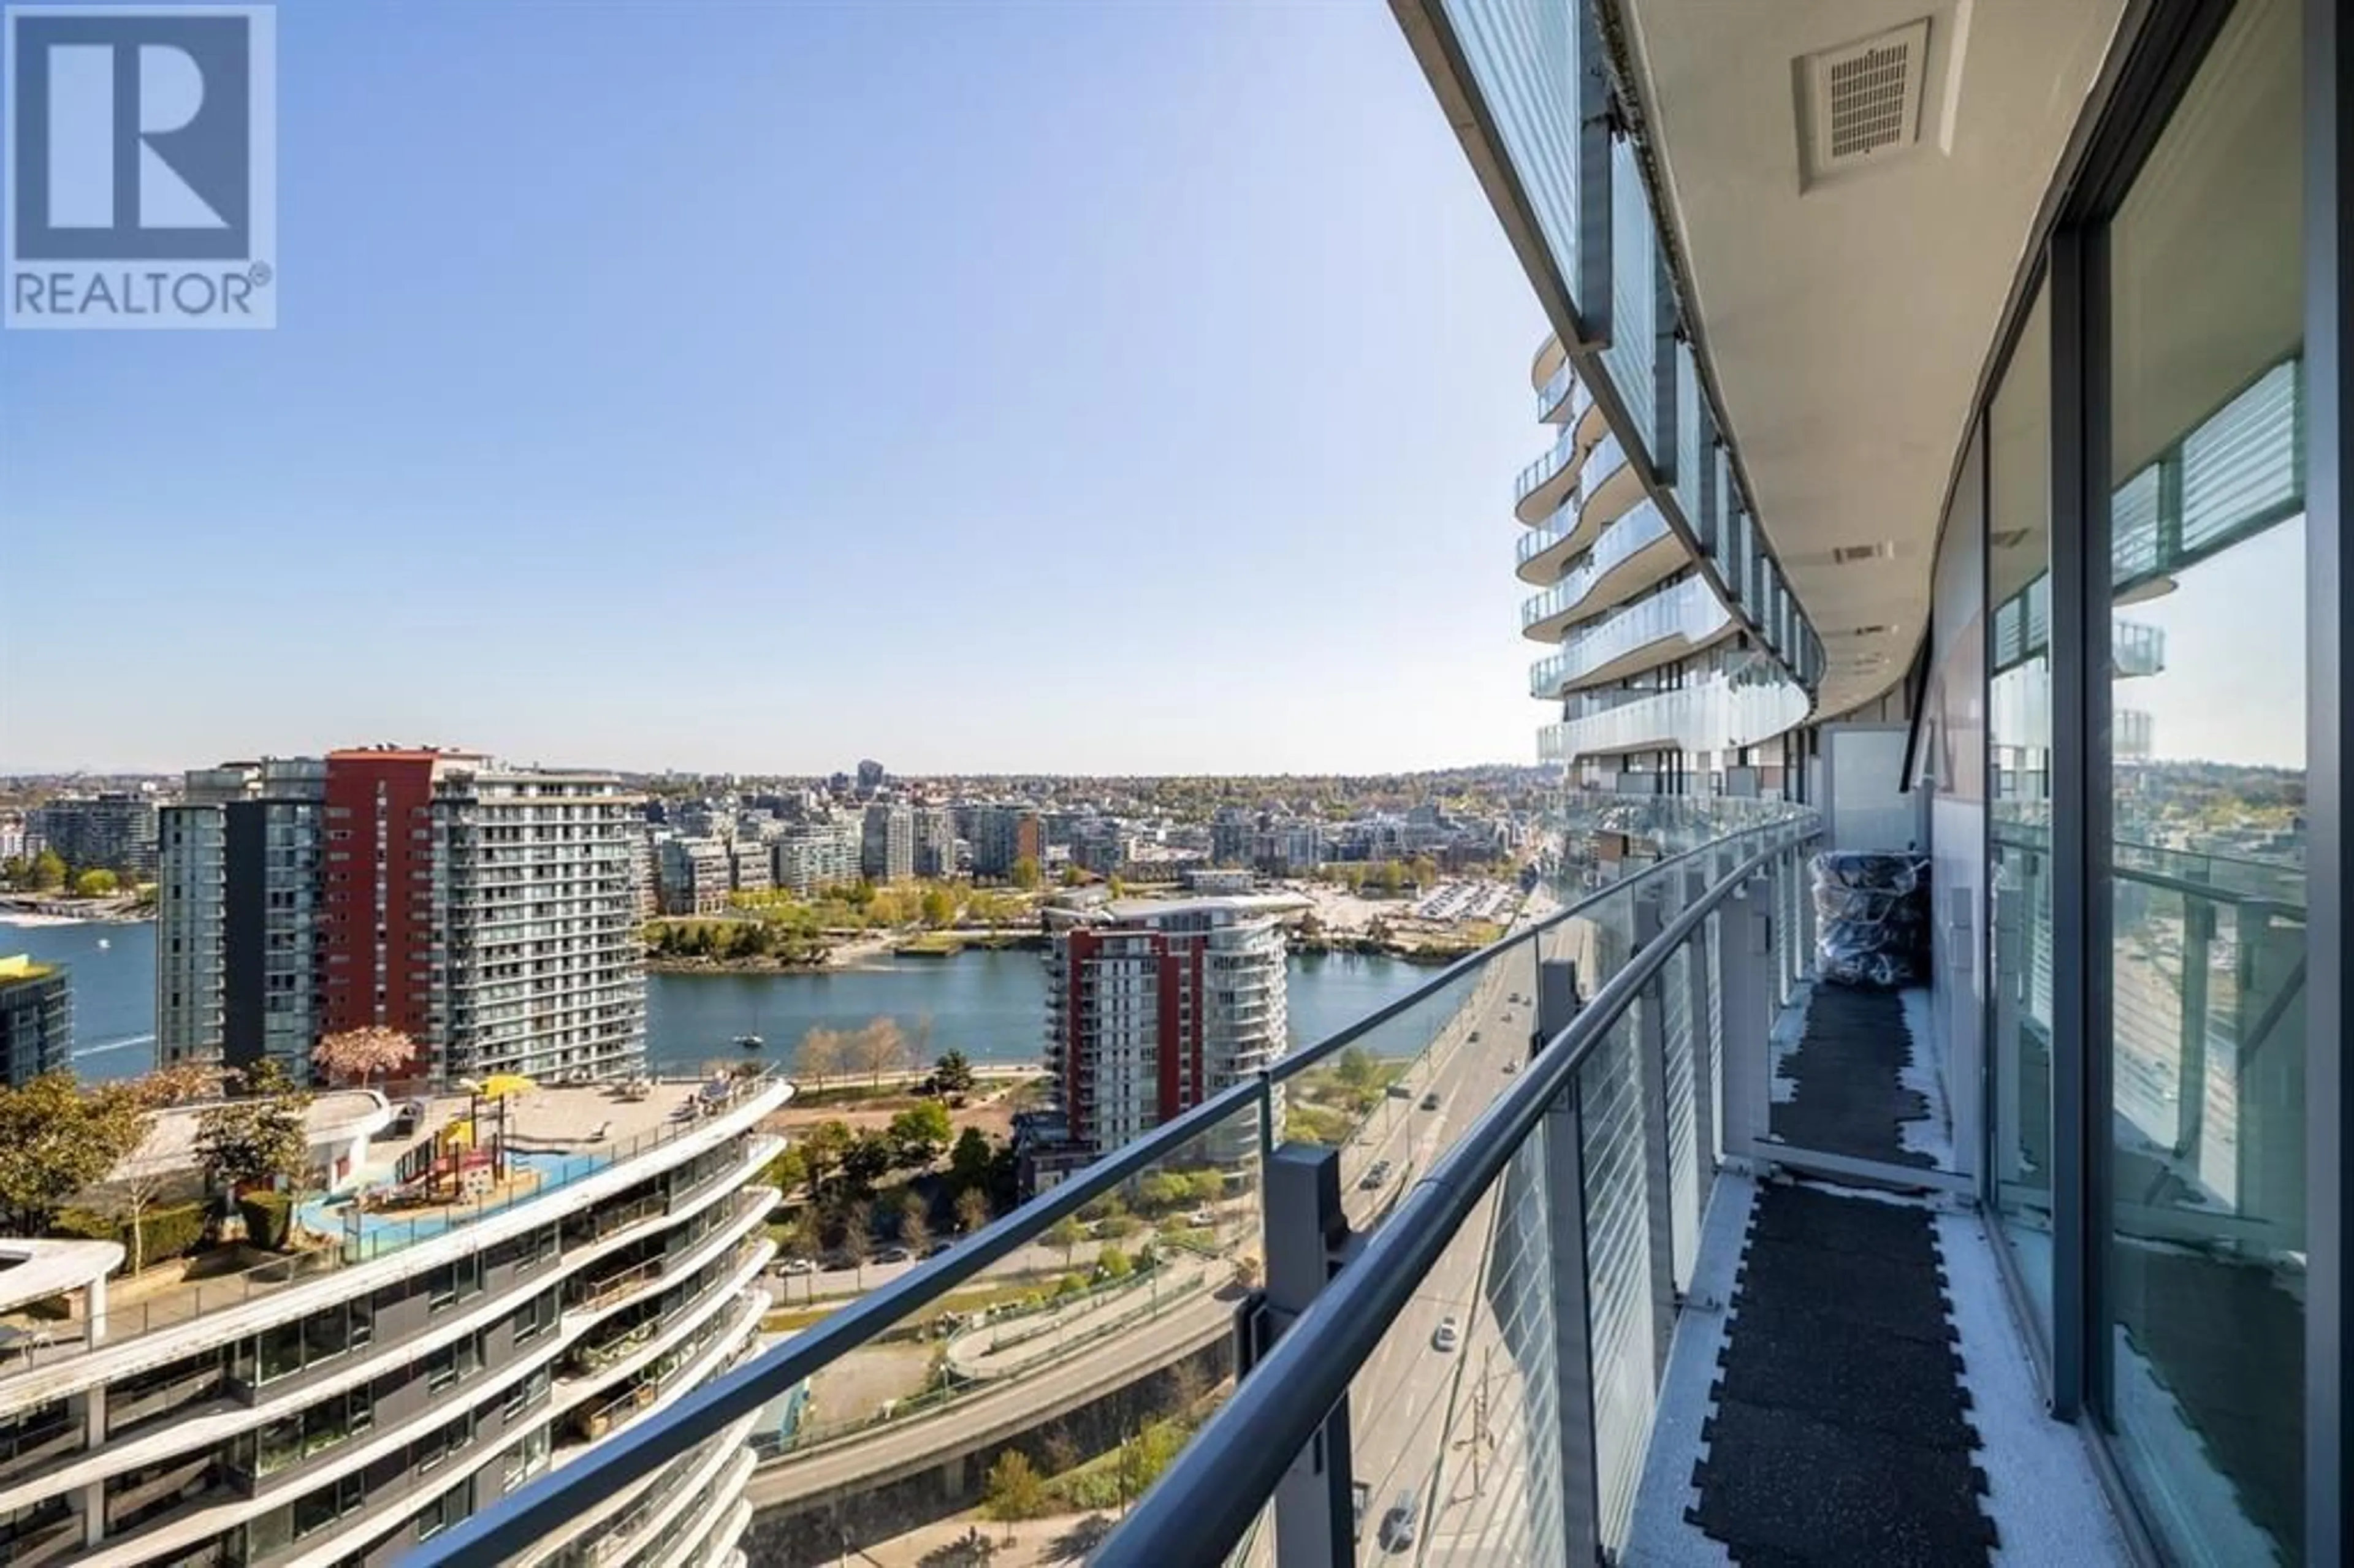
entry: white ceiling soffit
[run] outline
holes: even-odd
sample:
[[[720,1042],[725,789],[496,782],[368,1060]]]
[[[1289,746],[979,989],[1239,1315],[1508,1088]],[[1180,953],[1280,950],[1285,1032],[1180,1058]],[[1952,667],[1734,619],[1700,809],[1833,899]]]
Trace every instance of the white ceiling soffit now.
[[[1643,118],[1681,247],[1702,342],[1763,524],[1829,659],[1817,712],[1834,715],[1900,681],[1925,630],[1939,514],[1973,397],[2038,212],[2097,78],[2124,8],[2123,0],[1816,0],[1804,4],[1729,4],[1724,0],[1619,0]]]

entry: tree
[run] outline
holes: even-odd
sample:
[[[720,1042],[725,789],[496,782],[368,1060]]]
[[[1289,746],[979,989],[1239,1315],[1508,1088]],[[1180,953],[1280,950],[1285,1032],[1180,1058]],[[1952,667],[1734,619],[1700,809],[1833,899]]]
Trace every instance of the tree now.
[[[60,888],[65,885],[68,870],[65,860],[53,850],[44,847],[32,863],[30,886],[37,891],[47,891]]]
[[[74,879],[73,889],[77,896],[90,898],[111,895],[118,890],[119,879],[114,872],[101,868],[94,868],[81,871]]]
[[[897,1222],[899,1243],[919,1255],[931,1240],[928,1204],[919,1193],[910,1190],[903,1192]]]
[[[1039,885],[1041,877],[1039,861],[1034,856],[1021,856],[1014,861],[1011,870],[1011,881],[1015,888],[1024,891],[1034,890]]]
[[[265,1058],[244,1075],[248,1096],[205,1111],[199,1118],[196,1144],[200,1164],[213,1182],[233,1191],[248,1185],[273,1185],[281,1179],[298,1190],[308,1170],[307,1111],[311,1096],[294,1086],[275,1063]]]
[[[1105,1279],[1116,1281],[1126,1278],[1134,1272],[1134,1264],[1125,1252],[1117,1246],[1106,1245],[1099,1250],[1097,1259],[1097,1270]]]
[[[13,1214],[20,1235],[39,1236],[75,1194],[104,1180],[116,1165],[136,1150],[146,1128],[135,1098],[122,1086],[104,1086],[84,1092],[68,1071],[41,1074],[17,1087],[0,1087],[0,1201]]]
[[[840,1168],[854,1139],[853,1132],[847,1122],[832,1118],[818,1124],[803,1135],[801,1146],[812,1195],[820,1191],[828,1173]]]
[[[924,892],[919,902],[920,917],[927,927],[936,928],[946,927],[953,922],[956,913],[956,901],[946,889],[935,886]]]
[[[862,1198],[847,1205],[843,1212],[843,1233],[840,1250],[850,1261],[854,1269],[857,1287],[863,1290],[863,1266],[873,1252],[873,1204]]]
[[[959,1193],[954,1205],[958,1228],[962,1234],[970,1234],[986,1226],[992,1217],[991,1209],[987,1194],[980,1186],[969,1186]]]
[[[157,1069],[127,1086],[138,1111],[139,1138],[132,1151],[143,1144],[160,1111],[217,1095],[225,1075],[221,1070],[205,1063],[186,1062]],[[130,1273],[139,1273],[145,1266],[143,1217],[158,1195],[181,1174],[172,1162],[130,1164],[110,1184],[116,1213],[126,1223]]]
[[[1007,1539],[1013,1540],[1012,1523],[1038,1514],[1044,1503],[1044,1485],[1028,1457],[1019,1450],[1008,1448],[991,1465],[985,1483],[983,1507],[991,1520],[1008,1525]]]
[[[795,1257],[814,1259],[822,1250],[818,1217],[813,1208],[805,1206],[792,1211],[790,1218],[782,1223],[785,1229],[779,1242]]]
[[[844,1179],[855,1192],[869,1192],[891,1170],[895,1161],[895,1149],[885,1134],[868,1128],[856,1132],[842,1156],[842,1168]]]
[[[387,1027],[372,1025],[334,1033],[320,1039],[310,1055],[313,1066],[327,1082],[356,1079],[361,1087],[366,1087],[379,1072],[387,1075],[411,1062],[416,1055],[415,1044],[406,1033]]]
[[[1066,887],[1075,887],[1084,885],[1088,879],[1087,873],[1076,863],[1069,863],[1064,867],[1059,879],[1062,885]]]
[[[1086,1228],[1075,1216],[1066,1214],[1056,1220],[1045,1232],[1043,1239],[1050,1245],[1061,1248],[1065,1255],[1066,1269],[1071,1267],[1076,1246],[1087,1237]]]
[[[885,1073],[898,1070],[906,1061],[906,1050],[904,1037],[896,1021],[887,1016],[878,1016],[851,1037],[854,1061],[870,1076],[870,1087],[879,1088],[880,1079]]]
[[[977,1086],[977,1075],[968,1057],[960,1050],[951,1049],[938,1057],[934,1071],[934,1085],[939,1094],[954,1101],[970,1094]]]
[[[820,1086],[844,1070],[846,1038],[838,1031],[820,1024],[810,1029],[804,1036],[796,1057],[795,1067],[799,1074]]]
[[[952,1184],[961,1189],[984,1188],[990,1181],[994,1155],[989,1138],[975,1127],[967,1127],[959,1133],[950,1153],[950,1176]]]
[[[886,1130],[896,1163],[906,1169],[919,1170],[930,1165],[949,1146],[953,1129],[946,1107],[932,1100],[895,1114]]]
[[[32,878],[32,861],[25,855],[16,854],[0,861],[0,884],[13,889],[22,888],[29,885]]]
[[[808,1181],[807,1158],[801,1146],[790,1144],[769,1162],[763,1173],[763,1181],[777,1189],[780,1196],[788,1197]]]

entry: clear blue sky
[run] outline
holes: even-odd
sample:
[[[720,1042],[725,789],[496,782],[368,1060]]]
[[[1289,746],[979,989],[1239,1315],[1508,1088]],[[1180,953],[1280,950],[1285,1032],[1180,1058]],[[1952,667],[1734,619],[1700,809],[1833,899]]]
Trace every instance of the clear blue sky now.
[[[293,4],[280,10],[280,326],[273,333],[6,333],[0,356],[0,768],[171,768],[384,739],[472,745],[513,758],[642,768],[822,771],[875,755],[899,770],[1323,771],[1531,758],[1543,707],[1526,697],[1509,485],[1543,445],[1525,374],[1543,318],[1385,5]]]

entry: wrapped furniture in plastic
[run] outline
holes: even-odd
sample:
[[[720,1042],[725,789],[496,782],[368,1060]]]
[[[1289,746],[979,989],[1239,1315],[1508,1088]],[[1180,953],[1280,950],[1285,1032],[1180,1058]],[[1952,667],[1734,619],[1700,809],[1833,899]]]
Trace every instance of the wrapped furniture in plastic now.
[[[1887,989],[1924,982],[1930,970],[1929,859],[1915,853],[1835,852],[1818,854],[1812,863],[1818,932],[1816,967],[1819,979],[1829,983],[1869,989]]]

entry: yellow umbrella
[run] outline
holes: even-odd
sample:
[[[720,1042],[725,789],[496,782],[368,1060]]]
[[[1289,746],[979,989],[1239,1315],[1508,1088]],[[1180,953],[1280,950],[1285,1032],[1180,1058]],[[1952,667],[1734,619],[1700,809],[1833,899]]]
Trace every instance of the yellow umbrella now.
[[[453,1120],[442,1129],[440,1137],[446,1147],[472,1147],[474,1141],[474,1127],[471,1119]]]
[[[535,1086],[533,1080],[525,1075],[514,1074],[498,1074],[488,1076],[480,1092],[482,1098],[494,1100],[523,1094]]]

